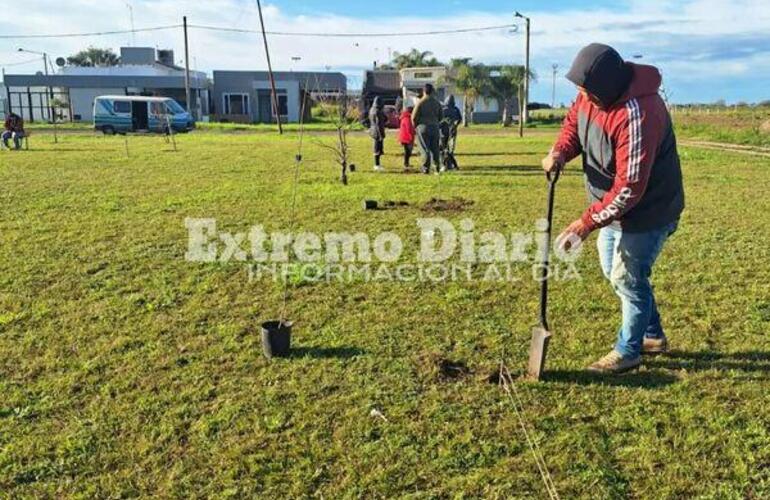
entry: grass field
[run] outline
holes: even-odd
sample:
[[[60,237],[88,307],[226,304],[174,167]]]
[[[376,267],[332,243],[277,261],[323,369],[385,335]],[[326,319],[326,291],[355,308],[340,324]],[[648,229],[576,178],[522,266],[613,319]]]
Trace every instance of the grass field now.
[[[290,224],[290,205],[296,135],[198,132],[178,138],[178,153],[159,137],[130,137],[128,158],[122,138],[71,132],[54,145],[46,133],[33,136],[30,152],[2,152],[0,159],[0,496],[14,498],[52,497],[375,498],[546,498],[546,493],[511,406],[501,389],[487,380],[503,357],[512,370],[524,369],[531,326],[536,323],[537,285],[531,278],[509,283],[296,283],[289,293],[288,316],[296,322],[293,357],[267,362],[261,354],[258,324],[279,314],[283,287],[269,280],[250,281],[244,263],[187,263],[186,217],[215,217],[221,231],[245,231],[254,224],[285,231]],[[689,208],[656,267],[656,290],[674,353],[648,361],[638,374],[611,379],[586,376],[583,367],[610,349],[618,319],[617,301],[600,275],[592,239],[577,264],[582,279],[552,284],[551,327],[555,332],[546,382],[519,384],[526,418],[541,448],[561,498],[767,498],[770,494],[770,265],[769,160],[732,153],[681,148]],[[419,206],[435,196],[467,198],[475,203],[462,212],[444,215],[454,221],[472,218],[478,230],[531,231],[544,208],[545,182],[537,164],[554,137],[551,131],[522,140],[501,129],[460,137],[461,172],[441,177],[401,174],[395,144],[388,141],[387,174],[372,174],[368,139],[360,133],[352,139],[358,170],[344,188],[326,150],[307,139],[298,192],[297,230],[395,232],[405,237],[407,258],[417,250]],[[558,186],[557,227],[569,223],[584,208],[585,194],[576,164]],[[362,198],[405,200],[411,206],[369,213],[360,209]]]

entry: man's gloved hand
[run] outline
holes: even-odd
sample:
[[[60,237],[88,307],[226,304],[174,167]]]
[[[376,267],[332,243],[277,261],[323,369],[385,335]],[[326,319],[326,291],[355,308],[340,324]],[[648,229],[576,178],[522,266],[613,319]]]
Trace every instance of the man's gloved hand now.
[[[551,151],[542,161],[542,166],[545,172],[550,174],[563,169],[565,162],[563,157],[561,153],[556,151]]]
[[[580,218],[571,224],[560,234],[556,240],[557,247],[564,252],[569,252],[577,248],[590,235],[591,231]]]

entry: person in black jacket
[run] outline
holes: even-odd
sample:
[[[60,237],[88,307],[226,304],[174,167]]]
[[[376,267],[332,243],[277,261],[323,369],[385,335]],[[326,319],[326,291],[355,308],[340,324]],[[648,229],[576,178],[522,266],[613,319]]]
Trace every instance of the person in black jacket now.
[[[445,100],[443,108],[443,119],[440,125],[442,159],[444,168],[448,170],[453,170],[457,169],[457,164],[454,158],[454,153],[456,145],[459,125],[462,121],[462,113],[456,105],[454,95],[449,95]]]
[[[379,172],[384,170],[381,164],[381,156],[384,155],[384,143],[386,132],[386,128],[387,118],[384,112],[384,105],[379,97],[375,97],[369,112],[369,118],[370,126],[369,131],[370,135],[373,140],[374,166],[374,170]]]

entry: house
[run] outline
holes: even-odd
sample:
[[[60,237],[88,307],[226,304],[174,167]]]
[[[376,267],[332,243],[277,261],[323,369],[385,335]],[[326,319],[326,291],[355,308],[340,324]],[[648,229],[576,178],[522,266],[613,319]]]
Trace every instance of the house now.
[[[423,86],[427,83],[433,84],[436,89],[436,96],[442,101],[451,94],[455,97],[456,104],[462,112],[466,112],[464,104],[465,99],[462,93],[453,88],[451,81],[451,69],[445,66],[425,67],[405,68],[400,71],[400,82],[402,97],[405,103],[415,102],[421,94]],[[480,96],[475,101],[473,112],[473,122],[478,124],[485,123],[498,123],[502,121],[503,115],[503,103],[499,102],[496,98]],[[517,114],[518,104],[514,101],[512,105],[512,116]]]
[[[436,97],[443,102],[446,96],[450,94],[449,72],[448,68],[443,66],[431,67],[405,68],[400,71],[400,77],[402,96],[405,102],[417,99],[421,95],[423,86],[428,83],[433,84],[436,89]]]
[[[223,71],[215,70],[213,74],[212,113],[215,120],[243,123],[273,123],[274,117],[270,79],[268,71]],[[335,96],[345,96],[347,91],[347,81],[344,74],[333,72],[275,72],[274,76],[281,118],[283,122],[292,123],[299,122],[304,108],[306,121],[310,119],[310,99],[320,96],[327,98]]]
[[[149,47],[122,47],[120,51],[120,62],[117,66],[103,67],[89,67],[63,66],[54,74],[14,75],[6,73],[4,80],[8,110],[16,112],[28,121],[51,120],[51,106],[56,105],[57,111],[63,120],[80,121],[90,121],[93,117],[93,100],[100,95],[133,95],[169,97],[186,107],[185,70],[175,64],[173,50],[159,50]],[[205,73],[190,70],[191,110],[197,119],[206,119],[209,107],[209,83]]]

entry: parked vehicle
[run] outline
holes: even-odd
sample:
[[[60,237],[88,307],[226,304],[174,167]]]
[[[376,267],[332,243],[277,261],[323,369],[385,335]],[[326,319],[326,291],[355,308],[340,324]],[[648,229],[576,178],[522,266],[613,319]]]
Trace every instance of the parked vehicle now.
[[[186,112],[183,107],[171,98],[135,96],[100,96],[94,100],[94,129],[102,131],[105,135],[120,134],[131,132],[147,132],[151,133],[188,132],[195,128],[195,122],[190,113]]]

